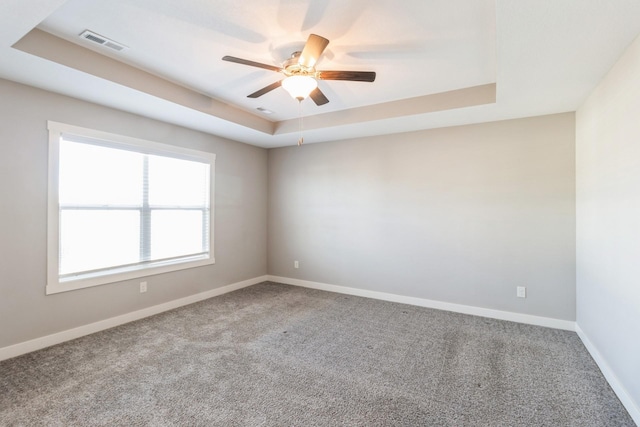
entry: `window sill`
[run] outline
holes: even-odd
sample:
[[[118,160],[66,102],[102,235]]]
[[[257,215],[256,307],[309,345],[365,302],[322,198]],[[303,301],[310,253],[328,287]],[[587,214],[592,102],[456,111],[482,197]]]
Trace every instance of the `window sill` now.
[[[108,272],[92,273],[83,274],[68,278],[62,279],[58,277],[50,277],[46,289],[47,295],[70,291],[89,287],[118,282],[165,273],[214,264],[216,259],[207,256],[203,256],[194,260],[166,263],[168,262],[161,262],[149,265],[137,265],[124,268],[109,270]]]

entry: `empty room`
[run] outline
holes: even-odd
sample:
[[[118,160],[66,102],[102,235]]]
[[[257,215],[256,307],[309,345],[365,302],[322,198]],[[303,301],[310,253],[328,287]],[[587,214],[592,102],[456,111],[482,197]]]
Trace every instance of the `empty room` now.
[[[0,10],[0,426],[640,426],[640,2],[636,0],[108,0],[2,0]]]

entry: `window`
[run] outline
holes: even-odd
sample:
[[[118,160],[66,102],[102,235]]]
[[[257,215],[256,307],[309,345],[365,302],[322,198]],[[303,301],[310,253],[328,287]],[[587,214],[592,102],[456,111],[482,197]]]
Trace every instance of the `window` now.
[[[213,246],[212,208],[215,159],[214,154],[71,126],[49,121],[49,169],[48,294],[60,292],[214,263]]]

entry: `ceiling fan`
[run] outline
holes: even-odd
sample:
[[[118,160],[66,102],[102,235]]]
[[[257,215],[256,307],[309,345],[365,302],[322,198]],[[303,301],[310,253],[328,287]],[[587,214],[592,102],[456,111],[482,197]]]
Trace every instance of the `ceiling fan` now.
[[[289,59],[285,61],[281,67],[265,64],[230,56],[224,56],[222,60],[269,70],[284,74],[285,78],[269,85],[249,95],[248,98],[257,98],[281,86],[300,102],[309,96],[319,106],[330,102],[318,87],[318,80],[339,80],[369,82],[373,82],[376,76],[376,72],[366,71],[324,71],[315,69],[315,65],[329,43],[328,39],[311,33],[302,51],[294,52]]]

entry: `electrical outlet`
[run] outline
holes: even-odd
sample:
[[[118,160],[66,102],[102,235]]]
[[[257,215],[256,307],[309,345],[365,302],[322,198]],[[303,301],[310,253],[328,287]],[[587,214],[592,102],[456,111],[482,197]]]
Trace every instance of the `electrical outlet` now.
[[[526,298],[526,287],[520,286],[518,286],[517,289],[517,297],[522,298]]]
[[[296,260],[294,262],[294,268],[297,269],[299,268],[299,262],[300,261]]]
[[[145,281],[141,282],[140,283],[140,293],[143,293],[147,292],[147,282]]]

